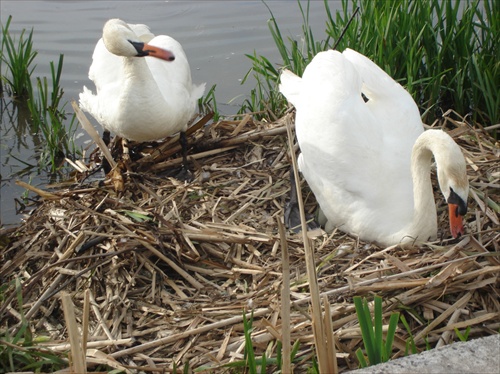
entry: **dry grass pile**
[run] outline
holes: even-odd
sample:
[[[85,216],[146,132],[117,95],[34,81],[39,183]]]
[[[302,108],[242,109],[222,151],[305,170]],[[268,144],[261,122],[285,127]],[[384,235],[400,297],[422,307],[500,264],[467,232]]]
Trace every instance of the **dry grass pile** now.
[[[39,205],[23,225],[8,234],[8,243],[2,245],[0,279],[6,286],[0,310],[1,329],[13,328],[20,323],[22,309],[35,335],[51,337],[45,346],[57,351],[68,351],[68,324],[64,322],[60,292],[64,291],[72,295],[77,323],[82,325],[88,317],[87,364],[102,362],[134,372],[138,366],[143,373],[167,371],[188,361],[191,368],[212,367],[243,359],[244,345],[242,313],[253,311],[254,316],[252,337],[257,355],[276,356],[276,342],[282,339],[282,326],[289,327],[292,342],[301,341],[295,365],[297,373],[309,367],[314,353],[302,235],[286,233],[289,254],[291,311],[284,321],[281,316],[281,289],[283,282],[280,234],[278,225],[289,190],[289,159],[284,118],[271,123],[259,122],[248,116],[197,127],[190,136],[191,152],[195,180],[187,184],[165,175],[180,159],[171,160],[170,150],[176,139],[139,149],[140,145],[129,144],[128,158],[107,185],[89,181],[86,170],[94,165],[78,163],[77,184],[37,192],[41,197]],[[401,311],[412,330],[408,332],[401,323],[396,335],[394,357],[404,356],[411,335],[419,350],[458,341],[455,331],[471,327],[469,338],[495,334],[500,330],[499,276],[500,272],[498,203],[500,195],[499,146],[487,132],[460,119],[447,116],[442,123],[461,147],[467,160],[471,191],[466,236],[456,241],[444,240],[419,246],[411,245],[382,248],[362,242],[339,231],[313,238],[319,287],[330,301],[340,371],[357,367],[354,351],[363,344],[352,300],[353,295],[382,295],[386,315],[395,310]],[[442,197],[436,192],[440,227],[443,239],[449,236]],[[314,198],[304,187],[307,210],[314,210]],[[22,282],[22,300],[14,288],[16,278]]]

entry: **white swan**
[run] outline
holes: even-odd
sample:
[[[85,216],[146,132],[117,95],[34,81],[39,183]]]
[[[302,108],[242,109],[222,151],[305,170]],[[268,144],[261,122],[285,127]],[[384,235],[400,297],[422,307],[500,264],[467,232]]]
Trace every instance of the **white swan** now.
[[[89,71],[89,77],[95,84],[97,93],[95,95],[85,86],[80,96],[80,107],[90,113],[105,129],[130,140],[141,141],[157,140],[179,132],[183,135],[189,121],[195,113],[197,101],[203,94],[206,85],[192,85],[190,67],[182,47],[175,39],[164,35],[154,36],[146,25],[132,25],[118,19],[111,19],[104,25],[102,38],[98,41],[93,54],[93,62]],[[142,58],[148,56],[156,58]]]
[[[466,213],[466,203],[469,189],[464,158],[459,148],[449,135],[440,130],[424,131],[417,106],[407,91],[368,58],[348,48],[342,53],[332,50],[318,53],[307,67],[301,79],[286,69],[281,75],[280,91],[296,109],[296,135],[300,148],[299,167],[315,196],[327,221],[327,230],[337,227],[362,239],[388,245],[418,240],[424,241],[437,236],[437,215],[430,177],[431,158],[433,154],[437,165],[440,188],[450,208],[450,226],[453,237],[463,234],[462,216]]]

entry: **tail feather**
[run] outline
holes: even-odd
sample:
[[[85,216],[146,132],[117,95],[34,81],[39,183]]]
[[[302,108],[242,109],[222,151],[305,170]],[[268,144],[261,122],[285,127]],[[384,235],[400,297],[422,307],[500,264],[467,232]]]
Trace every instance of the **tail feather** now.
[[[206,83],[201,83],[203,84],[195,85],[193,83],[191,94],[192,98],[196,100],[200,99],[203,95],[206,87]]]
[[[99,117],[97,107],[98,109],[98,99],[96,95],[84,85],[83,90],[79,95],[79,105],[81,109],[91,114],[97,121],[101,123],[101,119]]]
[[[282,72],[280,76],[280,81],[279,90],[286,98],[286,99],[296,107],[297,107],[301,91],[301,87],[302,79],[289,70],[285,68]]]

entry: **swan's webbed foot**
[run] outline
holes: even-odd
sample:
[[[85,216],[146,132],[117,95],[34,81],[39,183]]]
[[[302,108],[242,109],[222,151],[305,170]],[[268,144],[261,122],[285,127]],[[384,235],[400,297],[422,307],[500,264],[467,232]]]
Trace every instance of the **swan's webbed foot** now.
[[[191,182],[194,178],[193,174],[189,168],[188,165],[187,155],[188,147],[187,137],[185,132],[181,131],[179,135],[179,142],[181,146],[182,156],[183,160],[181,169],[175,176],[176,179],[181,180],[187,182]]]
[[[290,168],[290,179],[291,183],[290,192],[290,198],[289,202],[285,204],[284,218],[286,227],[296,233],[299,233],[301,230],[301,225],[300,212],[298,202],[296,186],[293,168]],[[306,219],[307,227],[308,231],[314,230],[320,228],[320,225],[315,221],[314,216],[306,214]]]
[[[301,230],[301,224],[300,213],[297,201],[290,201],[285,205],[284,218],[286,227],[296,233],[299,233]],[[308,231],[310,231],[320,228],[320,226],[316,221],[313,215],[306,215],[306,219],[307,227]]]
[[[111,166],[105,156],[103,154],[102,159],[101,166],[103,170],[105,175],[107,175],[111,170]],[[103,141],[107,148],[109,146],[111,137],[110,135],[110,131],[104,129],[102,137]]]
[[[180,170],[173,176],[178,180],[186,182],[190,182],[193,181],[194,177],[193,173],[191,171],[188,167],[187,165],[183,164]]]

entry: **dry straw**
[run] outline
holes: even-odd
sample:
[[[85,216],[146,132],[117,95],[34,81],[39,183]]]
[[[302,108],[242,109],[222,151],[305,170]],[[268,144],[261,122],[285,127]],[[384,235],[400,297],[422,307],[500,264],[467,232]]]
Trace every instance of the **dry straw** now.
[[[87,325],[89,330],[78,334],[87,348],[86,364],[90,371],[96,363],[153,373],[189,362],[190,368],[213,367],[244,359],[243,312],[254,314],[252,337],[256,354],[276,357],[276,341],[283,340],[289,353],[291,344],[301,341],[295,362],[287,364],[299,373],[308,368],[315,353],[309,287],[302,234],[280,233],[279,227],[289,190],[289,150],[286,133],[286,117],[271,123],[256,121],[250,114],[230,120],[194,125],[189,137],[195,180],[188,185],[168,176],[171,167],[178,163],[170,151],[176,139],[154,144],[128,144],[129,154],[112,151],[118,166],[106,181],[92,181],[97,151],[87,155],[89,161],[79,161],[71,183],[33,191],[40,196],[38,205],[19,228],[3,230],[1,249],[0,280],[9,286],[17,277],[23,282],[21,306],[13,286],[7,289],[0,307],[1,328],[13,333],[21,319],[19,311],[22,307],[35,334],[51,337],[44,347],[63,352],[68,350],[69,332]],[[394,310],[402,311],[412,331],[400,326],[395,337],[393,357],[403,356],[411,333],[419,351],[458,340],[455,331],[470,327],[470,339],[498,333],[500,326],[499,280],[499,202],[500,181],[498,144],[488,131],[450,112],[432,127],[443,127],[459,144],[467,160],[471,189],[466,236],[456,241],[448,240],[446,213],[440,193],[436,192],[441,240],[431,243],[380,248],[338,231],[311,239],[319,296],[323,306],[321,324],[325,327],[323,342],[329,346],[334,339],[339,372],[357,367],[354,351],[361,346],[361,336],[351,297],[382,295],[386,317]],[[64,322],[60,292],[70,295],[75,308],[70,326]],[[302,190],[307,213],[315,210],[314,198],[303,183]],[[288,263],[280,253],[286,248]],[[289,308],[282,297],[291,299]]]

